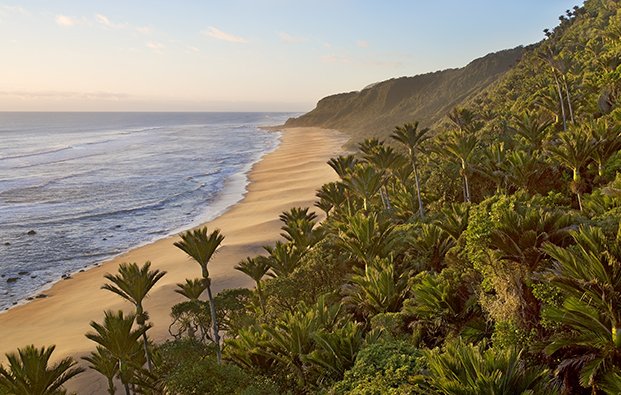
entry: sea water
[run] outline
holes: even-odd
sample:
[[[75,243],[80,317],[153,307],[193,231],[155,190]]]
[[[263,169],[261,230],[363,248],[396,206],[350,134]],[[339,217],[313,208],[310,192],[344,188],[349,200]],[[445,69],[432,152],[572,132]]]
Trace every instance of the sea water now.
[[[259,129],[260,126],[281,124],[292,114],[274,113],[0,113],[0,309],[6,309],[34,295],[63,277],[142,244],[161,238],[211,219],[242,198],[247,182],[245,174],[263,155],[277,147],[281,135]]]

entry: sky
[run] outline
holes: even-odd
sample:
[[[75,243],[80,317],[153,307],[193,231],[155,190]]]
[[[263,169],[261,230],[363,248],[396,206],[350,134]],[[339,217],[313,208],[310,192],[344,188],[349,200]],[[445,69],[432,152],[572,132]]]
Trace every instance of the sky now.
[[[0,111],[281,111],[302,112],[311,110],[319,99],[331,94],[359,90],[372,83],[400,76],[410,76],[443,69],[464,66],[472,60],[488,53],[541,41],[543,28],[553,28],[565,10],[582,3],[577,0],[187,0],[67,0],[0,1]]]

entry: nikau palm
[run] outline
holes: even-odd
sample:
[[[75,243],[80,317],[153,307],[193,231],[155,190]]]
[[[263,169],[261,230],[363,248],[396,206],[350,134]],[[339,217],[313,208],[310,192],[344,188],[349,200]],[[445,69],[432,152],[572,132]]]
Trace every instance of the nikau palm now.
[[[105,348],[101,346],[97,346],[96,351],[91,353],[89,356],[82,358],[90,363],[90,368],[95,370],[102,374],[106,378],[108,385],[108,394],[113,395],[116,393],[116,388],[114,384],[114,377],[119,373],[119,364],[117,359]]]
[[[173,243],[174,245],[182,250],[198,263],[201,267],[203,280],[207,289],[212,321],[213,340],[216,346],[216,351],[218,364],[222,363],[220,343],[220,338],[216,313],[216,307],[211,288],[211,280],[209,274],[208,265],[212,257],[221,244],[224,238],[219,229],[217,229],[208,234],[207,226],[199,229],[187,231],[181,235],[181,241]]]
[[[72,358],[65,358],[50,367],[49,360],[56,346],[38,348],[31,345],[18,349],[16,353],[5,354],[8,361],[8,370],[0,365],[0,393],[4,393],[16,395],[61,395],[67,393],[61,388],[65,382],[84,371],[83,367],[75,367],[76,363]]]
[[[247,275],[255,281],[256,284],[256,288],[260,301],[263,312],[265,310],[263,293],[262,288],[262,283],[261,281],[270,269],[269,260],[263,256],[259,256],[252,258],[248,257],[233,268]]]
[[[112,284],[104,284],[101,288],[112,292],[131,302],[136,308],[136,323],[142,327],[145,327],[148,314],[145,312],[142,304],[148,293],[155,285],[166,273],[158,270],[150,270],[151,263],[147,261],[141,268],[135,263],[123,263],[118,267],[119,275],[107,274],[104,277],[109,280]],[[143,333],[143,345],[149,371],[153,370],[148,348],[148,343],[146,329]]]
[[[592,154],[596,147],[596,141],[587,133],[580,129],[572,129],[561,134],[557,145],[549,148],[550,153],[553,159],[563,166],[571,169],[573,174],[571,188],[577,196],[580,210],[582,210],[582,196],[583,186],[581,174],[582,170],[587,164],[591,160]]]
[[[90,324],[94,331],[86,334],[87,338],[95,342],[108,351],[118,362],[118,375],[125,389],[126,395],[130,394],[129,386],[134,377],[135,371],[143,365],[145,361],[142,354],[139,340],[150,327],[150,325],[146,324],[134,330],[133,328],[136,316],[133,314],[126,315],[120,310],[116,312],[108,311],[104,312],[104,320],[101,324],[93,321]]]
[[[454,133],[449,138],[438,150],[443,155],[457,159],[461,168],[461,174],[463,178],[464,198],[464,202],[471,202],[468,174],[471,159],[478,145],[478,139],[472,135],[465,135],[461,133]]]
[[[418,122],[413,123],[415,124],[409,123],[396,127],[391,137],[402,144],[407,148],[415,178],[419,208],[419,213],[422,219],[424,216],[424,208],[421,195],[419,175],[417,165],[418,153],[421,149],[421,145],[430,137],[429,134],[430,130],[428,128],[418,129]]]

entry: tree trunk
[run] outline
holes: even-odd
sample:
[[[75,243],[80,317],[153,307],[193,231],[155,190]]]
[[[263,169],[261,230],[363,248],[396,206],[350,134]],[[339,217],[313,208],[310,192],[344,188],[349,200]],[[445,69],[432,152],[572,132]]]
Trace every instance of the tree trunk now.
[[[581,197],[581,193],[579,192],[577,192],[577,197],[579,205],[580,212],[581,211],[583,211],[582,201]]]
[[[108,380],[108,393],[111,395],[115,395],[116,391],[116,387],[115,389],[113,378],[109,377]]]
[[[581,187],[580,182],[581,178],[580,176],[579,169],[574,167],[573,172],[573,183],[574,183],[573,187],[575,188],[575,192],[577,196],[580,211],[584,211],[583,210],[581,195]]]
[[[124,379],[125,375],[125,371],[124,373],[125,366],[121,358],[118,362],[119,369],[118,373],[122,384],[124,387],[126,395],[131,395],[129,385],[129,383]]]
[[[262,313],[265,314],[265,302],[261,286],[261,282],[260,280],[256,282],[257,286],[256,288],[258,293],[261,307]]]
[[[469,187],[467,174],[466,170],[466,166],[464,161],[462,161],[462,166],[464,182],[465,200],[465,202],[469,203],[471,201]]]
[[[387,210],[391,210],[392,209],[388,193],[387,189],[385,185],[383,185],[380,190],[380,194],[382,195],[382,199],[384,202],[385,207]]]
[[[575,123],[573,112],[573,108],[572,108],[570,96],[569,89],[565,75],[563,75],[563,80],[567,102],[570,119],[572,124],[576,124]]]
[[[412,158],[412,164],[415,178],[415,182],[417,191],[417,195],[419,208],[419,213],[422,220],[424,217],[424,209],[421,196],[419,179],[416,164],[415,166],[415,162]]]
[[[552,65],[552,70],[555,81],[557,87],[557,91],[559,98],[559,102],[561,107],[561,111],[563,122],[563,131],[567,130],[566,119],[565,109],[562,91],[560,83],[554,67]]]
[[[149,372],[153,371],[152,370],[152,363],[150,355],[148,349],[148,342],[147,338],[146,331],[145,331],[142,336],[143,338],[143,346],[147,363],[147,367]]]
[[[217,362],[220,366],[222,364],[222,360],[220,346],[220,338],[219,334],[218,327],[215,302],[212,295],[210,284],[209,285],[210,279],[208,278],[204,280],[208,282],[207,289],[209,302],[212,321],[212,329],[214,333],[214,342],[216,345]]]

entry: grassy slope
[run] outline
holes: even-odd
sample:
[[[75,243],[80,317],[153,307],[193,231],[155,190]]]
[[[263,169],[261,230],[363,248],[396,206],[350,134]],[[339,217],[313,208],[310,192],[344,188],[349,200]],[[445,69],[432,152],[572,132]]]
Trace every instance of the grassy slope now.
[[[386,137],[395,125],[418,120],[422,125],[429,126],[437,122],[455,107],[476,96],[515,65],[525,52],[524,46],[485,55],[460,69],[451,69],[410,77],[395,78],[375,84],[358,92],[342,93],[326,97],[319,101],[316,108],[310,112],[297,118],[288,120],[286,126],[318,126],[337,129],[350,133],[355,141],[359,141],[366,137],[375,136]]]

